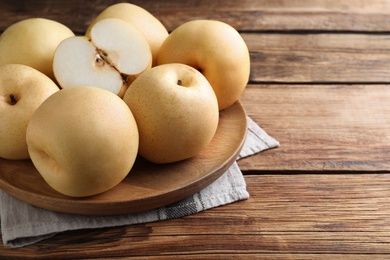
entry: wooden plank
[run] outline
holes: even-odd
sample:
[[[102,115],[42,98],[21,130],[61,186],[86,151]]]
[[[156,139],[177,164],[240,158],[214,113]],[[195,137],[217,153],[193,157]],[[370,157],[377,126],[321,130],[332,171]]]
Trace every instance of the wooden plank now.
[[[300,254],[282,253],[278,254],[266,253],[257,254],[245,252],[241,254],[229,254],[229,255],[217,253],[209,254],[183,255],[173,255],[174,259],[181,259],[202,260],[206,259],[211,260],[222,259],[226,260],[249,259],[272,260],[277,259],[281,260],[286,259],[314,260],[318,259],[321,260],[325,259],[340,260],[368,260],[366,259],[375,260],[381,260],[385,259],[389,256],[385,254],[357,254],[320,254],[316,255],[312,254]],[[153,256],[153,259],[170,259],[170,256]],[[147,257],[131,257],[131,259],[139,260],[146,259],[151,259],[148,255]],[[129,259],[125,257],[121,258],[114,258],[119,260],[123,259]]]
[[[247,200],[220,207],[179,219],[123,227],[74,231],[58,234],[53,238],[16,250],[0,246],[0,254],[4,257],[13,257],[31,255],[39,255],[40,259],[48,259],[58,257],[69,259],[74,257],[91,258],[130,256],[182,256],[182,259],[210,255],[219,256],[225,259],[230,256],[270,256],[288,257],[305,256],[310,259],[313,254],[327,255],[339,258],[344,255],[360,254],[381,257],[390,255],[390,227],[388,217],[390,213],[390,174],[360,174],[352,175],[344,174],[322,175],[308,174],[286,175],[253,175],[245,177],[251,198]]]
[[[263,83],[261,82],[274,83],[376,83],[385,83],[390,82],[390,38],[386,35],[352,34],[275,34],[271,33],[257,34],[253,34],[243,33],[242,35],[250,50],[251,54],[251,70],[250,83]]]
[[[365,172],[390,172],[390,108],[389,104],[390,96],[390,90],[389,85],[248,85],[241,98],[248,114],[272,136],[280,142],[282,146],[239,161],[240,167],[244,170],[277,171],[308,171],[321,172],[326,171]]]
[[[230,0],[217,0],[177,1],[173,0],[159,1],[151,1],[135,0],[131,2],[148,10],[163,22],[168,29],[172,30],[186,21],[196,19],[215,19],[229,23],[240,31],[279,30],[289,31],[294,30],[313,31],[362,31],[385,32],[390,31],[390,2],[386,0],[346,0],[342,1],[332,0],[259,0],[255,1],[247,0],[240,1]],[[56,20],[67,25],[73,30],[77,32],[85,31],[92,19],[108,5],[123,1],[118,0],[100,1],[89,1],[85,0],[79,1],[72,0],[68,1],[49,1],[41,0],[35,1],[7,0],[0,3],[0,13],[2,18],[0,22],[0,32],[14,22],[30,17],[43,17]]]
[[[386,34],[381,35],[371,34],[303,34],[251,33],[241,33],[246,42],[251,52],[251,60],[252,64],[250,81],[253,83],[257,82],[280,83],[336,83],[340,82],[345,83],[386,83],[390,81],[390,39]]]
[[[367,82],[382,83],[389,82],[390,78],[389,70],[390,66],[389,38],[385,35],[359,34],[287,34],[265,33],[242,33],[251,52],[252,67],[251,82],[280,82],[284,83],[301,82],[329,83],[341,82],[346,83]],[[32,8],[37,8],[36,11],[27,12],[30,5],[28,1],[19,7],[20,15],[39,16],[51,13],[57,17],[59,13],[78,13],[66,10],[74,8],[72,4],[63,6],[58,2],[48,2],[54,5],[48,7],[47,1],[34,4]],[[373,3],[366,13],[373,11],[375,6],[382,6],[378,3]],[[15,9],[14,3],[3,10]],[[92,10],[98,9],[98,5],[87,9]],[[12,13],[12,19],[16,19],[17,15]],[[362,9],[353,9],[357,12],[362,12]],[[56,8],[61,8],[62,12],[56,10]],[[284,10],[283,4],[279,9]],[[80,17],[87,17],[80,13]],[[302,7],[296,4],[295,8]],[[316,10],[323,9],[311,7]],[[1,21],[9,21],[8,18]],[[71,19],[72,22],[78,19]],[[244,3],[242,8],[246,7]]]
[[[251,52],[251,82],[264,82],[293,83],[297,82],[314,83],[335,83],[339,82],[346,83],[356,83],[360,82],[367,83],[381,83],[390,82],[390,38],[386,35],[358,34],[285,34],[263,33],[251,34],[243,33],[243,37],[247,44]]]

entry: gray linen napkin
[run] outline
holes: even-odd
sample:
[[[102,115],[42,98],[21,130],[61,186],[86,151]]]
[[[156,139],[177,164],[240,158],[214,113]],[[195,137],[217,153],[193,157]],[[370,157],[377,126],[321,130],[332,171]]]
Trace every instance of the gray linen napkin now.
[[[32,206],[9,195],[0,189],[0,214],[2,238],[4,245],[11,247],[20,247],[35,243],[42,240],[53,236],[60,232],[71,230],[94,228],[110,227],[128,225],[183,217],[189,215],[215,207],[231,203],[237,201],[249,198],[244,179],[236,161],[221,177],[207,187],[193,195],[183,200],[173,204],[153,210],[137,213],[108,216],[88,216],[60,213],[47,210]],[[251,119],[247,116],[248,128],[247,137],[238,159],[272,148],[279,146],[279,142],[272,138]]]

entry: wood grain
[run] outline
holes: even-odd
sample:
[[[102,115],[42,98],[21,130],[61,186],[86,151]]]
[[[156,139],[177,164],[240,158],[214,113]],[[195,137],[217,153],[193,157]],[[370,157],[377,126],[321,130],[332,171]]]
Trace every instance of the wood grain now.
[[[360,17],[370,14],[378,18],[378,14],[390,9],[387,1],[374,1],[367,5],[362,1],[347,1],[341,5],[334,1],[326,1],[322,2],[310,1],[295,3],[295,1],[283,1],[279,4],[272,1],[258,1],[254,3],[244,2],[238,2],[225,5],[218,1],[213,2],[213,8],[206,7],[207,12],[201,8],[194,8],[194,5],[205,6],[202,1],[186,3],[173,1],[156,2],[148,1],[141,3],[133,2],[151,11],[166,24],[171,20],[176,21],[176,25],[169,27],[170,31],[183,22],[178,23],[181,13],[188,20],[204,18],[221,20],[227,22],[241,32],[251,52],[252,69],[250,79],[252,83],[264,82],[271,83],[294,83],[298,82],[307,83],[385,83],[390,81],[390,64],[389,39],[386,34],[362,34],[358,31],[354,33],[335,34],[334,30],[329,33],[316,33],[327,23],[315,21],[308,22],[303,19],[310,16],[304,13],[311,11],[315,17],[323,13],[329,15],[339,12],[353,20],[355,24],[367,24],[367,21],[355,21],[350,16],[355,13]],[[85,8],[74,10],[78,5],[66,4],[51,4],[44,1],[29,2],[25,1],[19,5],[14,2],[5,1],[3,11],[8,19],[0,20],[0,32],[6,28],[14,22],[31,17],[43,17],[75,23],[74,25],[66,24],[79,33],[83,33],[95,15],[101,11],[106,6],[115,2],[82,2]],[[282,34],[268,31],[285,29],[281,28],[263,29],[254,34],[251,29],[241,27],[243,22],[237,19],[237,14],[233,16],[228,10],[233,10],[244,13],[260,9],[264,9],[270,12],[282,12],[277,20],[279,25],[282,21],[291,27],[291,23],[286,16],[285,12],[292,13],[297,12],[298,21],[306,25],[314,22],[318,27],[314,32],[298,33],[293,31],[304,29],[297,27],[291,32]],[[253,21],[257,21],[262,15],[241,14],[240,19],[249,16],[250,23],[257,28],[263,28],[258,25],[253,25]],[[216,12],[208,13],[214,8],[226,10],[222,14],[235,21],[225,21],[224,16],[216,17]],[[204,17],[200,17],[195,11],[203,13]],[[84,24],[82,28],[75,26],[79,24]],[[379,24],[389,24],[383,21]],[[84,13],[85,9],[89,12]]]
[[[335,171],[356,172],[390,172],[390,162],[389,158],[390,150],[390,107],[388,102],[390,98],[390,87],[385,85],[249,85],[241,98],[244,104],[248,115],[281,143],[280,148],[267,151],[259,155],[244,159],[239,162],[241,169],[246,170],[277,171],[309,171],[320,173]]]
[[[155,256],[163,258],[176,257],[180,259],[200,259],[204,256],[208,259],[243,257],[257,257],[301,259],[321,259],[325,256],[335,259],[341,259],[345,256],[355,259],[363,259],[369,255],[371,260],[390,255],[390,228],[387,217],[390,213],[390,174],[358,174],[352,175],[335,173],[330,179],[325,174],[320,176],[309,174],[245,176],[251,198],[225,207],[220,207],[180,219],[123,227],[65,232],[38,244],[16,250],[0,247],[3,257],[12,257],[38,254],[40,259],[48,259],[58,257],[65,259],[84,258],[109,258],[133,255],[140,257]],[[352,258],[355,253],[357,258]]]
[[[346,0],[342,1],[332,0],[259,0],[255,1],[247,0],[242,1],[208,0],[181,1],[169,0],[164,1],[134,0],[130,2],[145,8],[159,19],[170,31],[186,21],[197,19],[215,19],[229,23],[238,30],[243,31],[358,31],[385,32],[390,31],[390,18],[388,14],[390,3],[386,0]],[[76,32],[83,33],[96,15],[109,5],[122,1],[121,0],[95,1],[82,0],[54,1],[36,0],[38,1],[6,0],[0,2],[0,8],[2,15],[0,22],[0,32],[14,22],[31,17],[42,17],[56,20],[67,25]]]
[[[390,39],[388,35],[350,34],[309,33],[305,34],[247,33],[243,33],[242,35],[247,44],[251,54],[251,75],[250,79],[252,83],[340,83],[386,83],[390,81]]]

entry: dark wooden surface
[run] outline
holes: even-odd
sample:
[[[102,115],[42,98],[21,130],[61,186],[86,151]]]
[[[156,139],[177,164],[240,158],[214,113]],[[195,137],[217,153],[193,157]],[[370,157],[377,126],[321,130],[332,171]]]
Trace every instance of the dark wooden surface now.
[[[330,0],[184,1],[132,1],[153,13],[170,31],[183,22],[195,19],[217,19],[231,24],[242,34],[251,52],[252,63],[251,80],[241,99],[248,114],[282,145],[278,148],[241,160],[239,164],[245,176],[251,197],[247,200],[207,211],[180,219],[123,227],[65,232],[33,245],[18,249],[12,249],[0,245],[0,255],[7,259],[28,257],[77,259],[82,258],[125,258],[132,255],[141,260],[153,256],[157,258],[206,259],[260,258],[265,259],[390,259],[390,1],[382,0]],[[14,22],[28,17],[47,17],[63,23],[80,35],[96,15],[105,7],[117,1],[84,1],[0,1],[0,32]]]

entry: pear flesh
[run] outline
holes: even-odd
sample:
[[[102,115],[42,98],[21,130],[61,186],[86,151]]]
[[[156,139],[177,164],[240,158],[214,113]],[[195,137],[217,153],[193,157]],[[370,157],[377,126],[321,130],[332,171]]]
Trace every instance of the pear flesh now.
[[[94,86],[104,89],[121,96],[134,79],[147,69],[151,67],[152,57],[150,48],[146,40],[140,31],[123,21],[115,18],[108,18],[100,21],[93,26],[91,31],[90,38],[82,36],[75,36],[64,40],[58,47],[54,55],[53,68],[56,79],[62,88],[66,88],[80,86]]]

